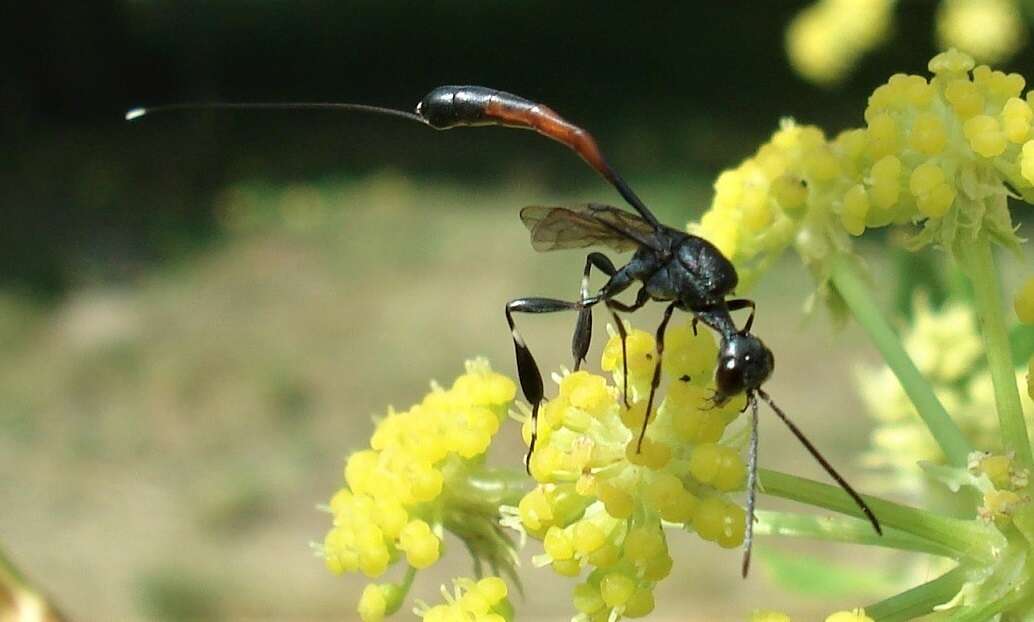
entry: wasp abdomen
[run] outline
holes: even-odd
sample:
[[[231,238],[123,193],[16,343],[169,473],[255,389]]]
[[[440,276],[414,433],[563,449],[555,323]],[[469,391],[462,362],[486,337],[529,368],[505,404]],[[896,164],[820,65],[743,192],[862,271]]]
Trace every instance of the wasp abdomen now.
[[[512,94],[484,87],[474,86],[442,86],[431,91],[417,106],[416,112],[436,129],[448,129],[461,126],[494,125],[511,125],[513,120],[501,118],[494,113],[501,108],[528,113],[536,106],[533,102]],[[527,127],[529,123],[516,123],[516,125]]]

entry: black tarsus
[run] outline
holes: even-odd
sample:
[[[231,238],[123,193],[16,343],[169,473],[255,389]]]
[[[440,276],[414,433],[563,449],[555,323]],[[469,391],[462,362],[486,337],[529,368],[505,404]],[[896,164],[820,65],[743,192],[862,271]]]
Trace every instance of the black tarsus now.
[[[674,301],[668,305],[665,309],[662,320],[657,329],[656,334],[656,339],[657,359],[655,363],[654,372],[651,380],[650,391],[644,416],[641,430],[637,441],[636,450],[637,454],[641,452],[641,448],[646,431],[649,422],[656,391],[659,386],[664,346],[664,338],[667,326],[675,309],[678,307],[678,301]]]
[[[628,397],[628,374],[627,351],[627,333],[624,324],[617,311],[626,312],[633,312],[646,304],[649,300],[649,296],[645,286],[638,291],[635,302],[631,305],[627,305],[617,300],[607,298],[605,302],[613,317],[621,342],[623,371],[622,375],[623,383],[623,402],[626,409],[630,409],[631,407]]]
[[[869,521],[878,535],[883,534],[881,525],[873,512],[864,500],[831,465],[803,433],[773,401],[768,394],[759,388],[755,391],[773,410],[802,444],[829,475],[852,499]]]

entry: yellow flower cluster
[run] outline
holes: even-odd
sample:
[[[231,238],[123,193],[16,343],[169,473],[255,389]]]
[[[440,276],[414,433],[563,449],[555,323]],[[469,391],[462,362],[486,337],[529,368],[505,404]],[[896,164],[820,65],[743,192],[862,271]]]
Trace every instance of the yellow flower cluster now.
[[[1007,74],[974,64],[971,57],[953,50],[935,56],[928,65],[933,77],[897,74],[873,92],[865,112],[866,128],[845,131],[830,140],[817,128],[785,121],[769,142],[734,169],[723,172],[715,182],[715,195],[709,211],[690,229],[712,241],[750,278],[791,243],[821,278],[829,259],[851,249],[850,238],[872,228],[894,224],[923,223],[923,231],[912,240],[915,246],[936,242],[949,249],[960,236],[983,231],[1012,248],[1018,243],[1006,204],[1006,180],[1028,199],[1034,199],[1034,138],[1031,131],[1033,97],[1019,98],[1025,82],[1019,74]]]
[[[977,485],[983,496],[983,503],[978,509],[978,515],[987,522],[995,522],[1001,525],[1010,521],[1017,509],[1031,500],[1024,491],[1029,481],[1029,471],[1017,464],[1011,455],[996,455],[984,452],[975,452],[969,457],[968,466],[969,472],[976,476],[986,476],[987,481]]]
[[[487,577],[477,581],[469,578],[460,578],[453,581],[454,588],[451,594],[443,586],[442,593],[447,603],[432,606],[417,607],[416,613],[426,622],[507,622],[513,619],[513,608],[507,597],[508,592],[505,582],[497,577]]]
[[[917,296],[913,303],[913,320],[903,337],[905,347],[918,368],[934,387],[934,391],[975,447],[995,449],[999,447],[993,385],[990,374],[984,367],[983,350],[973,309],[965,305],[949,302],[938,310],[932,309],[924,297]],[[872,436],[872,448],[865,457],[869,466],[888,468],[895,475],[894,479],[882,477],[871,485],[916,491],[920,490],[924,481],[914,467],[917,461],[944,463],[943,455],[925,427],[897,379],[889,368],[884,367],[859,372],[859,388],[868,411],[878,422]],[[1034,423],[1034,403],[1024,398],[1023,407],[1031,428]]]
[[[1016,0],[942,0],[937,15],[937,34],[943,48],[955,47],[985,62],[999,62],[1007,60],[1022,46],[1026,38],[1026,29],[1021,14],[1021,8]]]
[[[826,618],[825,622],[874,622],[873,619],[865,614],[864,610],[860,609],[855,609],[853,610],[836,612]]]
[[[603,352],[602,369],[613,372],[613,382],[584,370],[557,377],[560,394],[541,409],[538,426],[539,440],[529,468],[539,485],[520,501],[515,518],[526,532],[543,541],[544,554],[534,560],[541,565],[549,564],[560,575],[574,577],[591,568],[588,577],[574,589],[574,604],[586,620],[606,620],[612,616],[641,617],[653,610],[653,587],[670,573],[672,563],[662,523],[678,524],[723,547],[736,547],[742,543],[745,525],[744,510],[729,499],[726,493],[744,489],[745,469],[739,450],[721,442],[724,431],[746,405],[742,396],[721,407],[713,406],[713,371],[717,349],[710,330],[694,335],[688,323],[670,328],[665,339],[663,377],[670,379],[666,390],[657,397],[641,450],[637,447],[656,358],[654,338],[641,330],[630,330],[627,341],[630,409],[623,405],[621,339],[613,335]],[[529,421],[524,430],[526,443],[531,438]]]
[[[392,563],[404,557],[410,568],[422,569],[434,564],[440,555],[443,528],[462,534],[463,525],[442,524],[442,507],[449,502],[450,486],[462,479],[470,467],[479,463],[500,425],[515,394],[515,385],[511,380],[492,371],[485,360],[467,362],[465,373],[447,390],[434,386],[420,403],[403,412],[391,412],[377,424],[368,449],[355,453],[348,459],[344,472],[346,485],[331,498],[329,508],[333,515],[333,525],[324,539],[322,550],[328,569],[335,574],[358,571],[372,578],[380,577]],[[370,602],[376,603],[376,595],[371,591]]]
[[[796,15],[789,25],[786,34],[786,47],[791,64],[804,78],[820,84],[830,84],[841,80],[853,66],[861,55],[881,43],[889,32],[891,14],[894,4],[893,0],[819,0]]]

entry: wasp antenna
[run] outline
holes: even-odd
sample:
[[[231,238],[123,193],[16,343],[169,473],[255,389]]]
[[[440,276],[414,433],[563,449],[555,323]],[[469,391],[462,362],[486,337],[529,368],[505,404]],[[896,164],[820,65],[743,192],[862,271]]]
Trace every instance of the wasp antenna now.
[[[356,112],[398,117],[428,125],[428,121],[422,116],[418,114],[397,109],[361,104],[328,102],[198,102],[168,104],[151,107],[140,107],[129,110],[125,116],[126,121],[130,121],[159,112],[183,111],[222,110],[265,110],[269,111],[286,110],[318,110]]]
[[[749,405],[751,412],[751,431],[748,454],[747,477],[746,519],[744,545],[741,569],[741,575],[745,580],[749,571],[751,559],[754,526],[757,484],[758,432],[758,411],[757,398],[752,392],[749,397]]]
[[[870,522],[877,534],[882,535],[882,528],[874,513],[863,499],[832,466],[803,433],[773,401],[769,395],[758,388],[757,393],[771,408],[815,459],[838,485],[848,494]]]

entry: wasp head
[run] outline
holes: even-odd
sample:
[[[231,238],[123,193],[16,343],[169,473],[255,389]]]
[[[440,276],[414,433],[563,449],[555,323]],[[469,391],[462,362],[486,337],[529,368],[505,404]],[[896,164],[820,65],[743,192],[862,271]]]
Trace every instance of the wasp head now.
[[[749,333],[735,333],[722,341],[715,372],[716,394],[714,400],[716,404],[722,404],[733,396],[758,389],[770,376],[774,368],[774,357],[771,351],[761,340]]]

